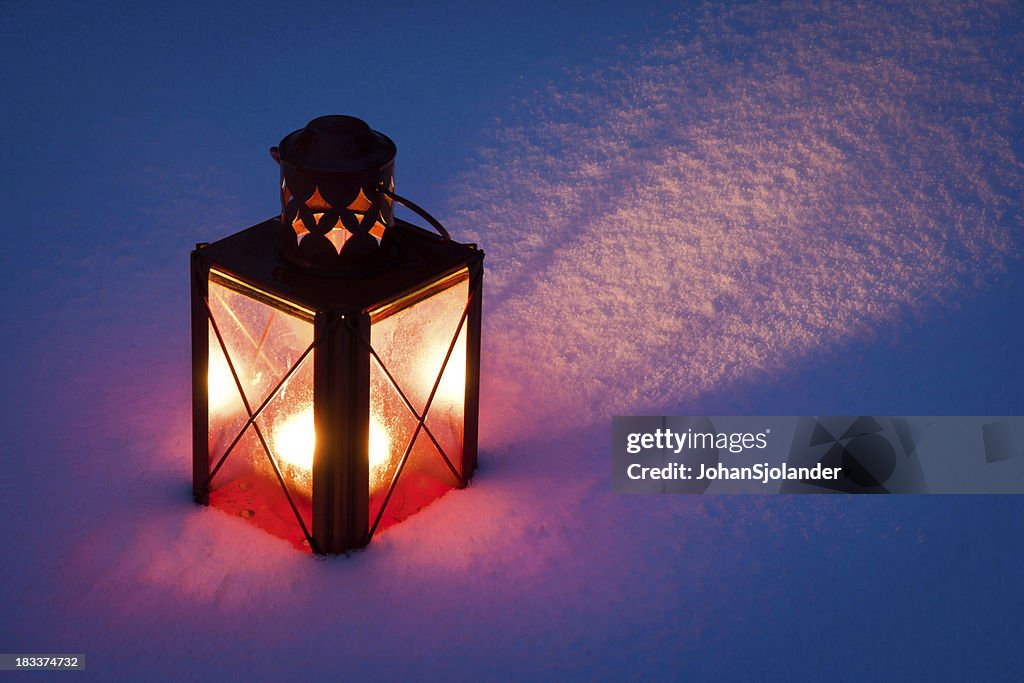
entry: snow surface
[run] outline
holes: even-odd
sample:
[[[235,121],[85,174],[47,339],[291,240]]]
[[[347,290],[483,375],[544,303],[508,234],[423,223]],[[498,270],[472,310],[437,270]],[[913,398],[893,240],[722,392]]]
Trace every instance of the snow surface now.
[[[5,91],[20,95],[5,106],[2,138],[13,174],[7,186],[3,443],[7,473],[0,480],[0,651],[86,655],[90,680],[264,680],[790,678],[1015,679],[1023,667],[1020,571],[1023,503],[1019,497],[630,497],[611,494],[608,416],[624,413],[1021,413],[1022,265],[1024,7],[1007,3],[745,3],[734,9],[652,3],[630,13],[610,3],[525,6],[520,12],[449,2],[433,13],[402,5],[361,24],[333,4],[291,8],[263,5],[148,10],[126,7],[12,6],[0,27]],[[273,214],[275,170],[264,149],[315,114],[357,113],[399,141],[398,187],[440,214],[454,234],[487,250],[481,462],[476,481],[378,537],[366,551],[318,562],[237,519],[190,504],[187,252],[195,241],[218,238]],[[405,107],[350,97],[353,77],[371,92],[386,77]]]

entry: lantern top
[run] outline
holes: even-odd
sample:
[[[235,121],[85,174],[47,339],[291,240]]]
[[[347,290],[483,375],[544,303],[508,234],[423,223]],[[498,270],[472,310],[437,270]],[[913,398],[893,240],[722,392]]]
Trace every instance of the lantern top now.
[[[277,160],[304,171],[349,173],[379,168],[389,163],[394,159],[397,149],[393,141],[381,133],[373,130],[359,118],[342,115],[328,115],[313,119],[304,128],[295,131],[283,138],[277,148],[272,148],[271,152]]]
[[[389,230],[394,230],[403,245],[402,256],[393,262],[389,268],[367,272],[360,278],[323,277],[315,272],[290,267],[276,247],[276,239],[281,223],[275,218],[196,249],[197,256],[203,263],[280,300],[315,311],[330,310],[341,312],[366,311],[385,302],[392,301],[440,277],[481,261],[485,253],[474,245],[443,239],[431,232],[397,219]]]

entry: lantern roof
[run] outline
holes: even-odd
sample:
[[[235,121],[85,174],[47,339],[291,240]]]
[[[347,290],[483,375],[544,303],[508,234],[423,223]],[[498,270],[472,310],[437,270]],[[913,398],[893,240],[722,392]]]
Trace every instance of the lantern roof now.
[[[396,218],[393,229],[401,242],[400,256],[386,268],[362,274],[358,277],[336,277],[320,275],[296,268],[283,259],[276,244],[282,224],[276,217],[235,234],[197,249],[197,256],[209,265],[259,290],[311,310],[332,310],[342,313],[369,310],[386,302],[397,299],[440,277],[458,270],[482,259],[485,254],[474,245],[446,240],[433,233]]]
[[[298,169],[311,172],[327,172],[348,173],[380,168],[395,159],[397,149],[395,143],[385,135],[370,128],[368,124],[356,117],[341,115],[329,115],[315,118],[303,128],[295,131],[284,137],[276,149],[279,160]]]

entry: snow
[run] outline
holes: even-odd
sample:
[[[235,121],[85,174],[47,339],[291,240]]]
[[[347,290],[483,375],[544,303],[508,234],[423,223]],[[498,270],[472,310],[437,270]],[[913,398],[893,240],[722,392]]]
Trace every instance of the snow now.
[[[582,406],[592,420],[616,413],[657,412],[681,399],[741,381],[754,372],[774,373],[821,347],[836,347],[988,284],[1019,252],[1021,173],[1013,146],[1021,93],[992,56],[984,36],[999,20],[950,7],[865,12],[837,7],[830,16],[808,11],[796,31],[788,14],[765,19],[759,9],[748,7],[726,12],[708,11],[695,26],[674,30],[641,50],[640,64],[582,76],[573,91],[501,131],[497,146],[484,154],[484,174],[473,168],[458,221],[479,228],[478,238],[492,253],[488,295],[499,300],[491,309],[493,375],[516,378],[517,411],[532,404],[541,419],[552,405]],[[563,389],[553,403],[523,401],[523,397]],[[955,51],[944,27],[966,24]],[[582,418],[579,408],[562,413],[572,423]],[[551,373],[571,380],[549,388]],[[487,392],[495,402],[512,403],[503,393]]]
[[[22,93],[6,110],[2,142],[15,162],[7,188],[3,440],[7,474],[0,479],[0,651],[84,653],[90,680],[351,679],[947,678],[1012,679],[1021,668],[1021,503],[1018,497],[769,497],[623,496],[610,493],[610,415],[647,413],[1020,414],[1022,262],[1024,9],[1011,3],[751,3],[732,8],[648,5],[641,18],[606,4],[572,4],[552,15],[530,4],[514,19],[449,3],[429,17],[407,7],[389,11],[395,47],[380,63],[327,49],[335,7],[310,5],[308,24],[288,25],[282,9],[258,4],[238,17],[228,5],[155,14],[104,6],[91,13],[67,6],[14,7],[2,30],[6,91]],[[399,142],[398,187],[439,215],[458,238],[479,241],[487,253],[480,469],[473,484],[386,531],[363,552],[319,561],[235,518],[191,504],[187,254],[192,245],[254,224],[274,211],[274,168],[264,149],[308,118],[328,111],[360,114]],[[438,92],[419,91],[423,119],[375,102],[308,95],[338,83],[305,67],[320,63],[393,73],[395,93],[433,78]],[[310,44],[288,52],[281,26],[309,29]],[[44,25],[59,39],[51,54],[34,43]],[[466,41],[421,42],[441,27]],[[509,63],[486,42],[521,46]],[[588,48],[612,35],[619,50]],[[468,43],[485,66],[466,66]],[[460,131],[457,145],[437,129]]]

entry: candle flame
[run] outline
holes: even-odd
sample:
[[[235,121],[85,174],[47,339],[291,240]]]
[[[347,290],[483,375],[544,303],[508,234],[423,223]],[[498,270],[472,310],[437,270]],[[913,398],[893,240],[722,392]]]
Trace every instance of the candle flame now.
[[[272,435],[273,447],[279,460],[307,472],[311,472],[316,443],[316,437],[312,405],[304,410],[294,413],[278,423],[273,430]],[[384,476],[390,456],[390,437],[387,430],[375,415],[370,421],[369,430],[369,467],[371,480],[376,481]]]
[[[388,433],[377,417],[373,416],[370,421],[369,438],[369,465],[372,480],[383,475],[385,467],[390,455],[390,438]]]
[[[291,465],[310,472],[312,467],[316,441],[316,435],[314,423],[313,408],[309,407],[284,419],[273,431],[273,443],[276,454],[279,459]]]
[[[211,412],[220,414],[237,411],[243,407],[235,381],[230,368],[219,346],[210,349],[207,381],[208,397],[208,407]],[[235,362],[235,369],[241,378],[245,376],[245,372],[239,364]]]

